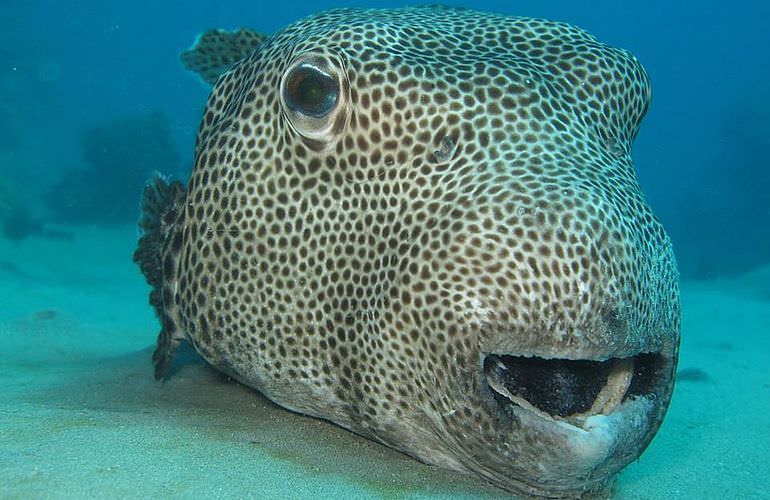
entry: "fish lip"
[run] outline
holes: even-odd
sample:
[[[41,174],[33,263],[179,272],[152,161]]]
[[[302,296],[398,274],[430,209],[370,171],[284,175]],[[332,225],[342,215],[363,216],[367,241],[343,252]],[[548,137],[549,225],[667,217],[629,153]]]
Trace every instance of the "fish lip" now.
[[[596,415],[587,417],[580,427],[567,422],[544,418],[525,409],[517,410],[519,424],[538,436],[548,435],[549,459],[536,460],[536,469],[518,478],[515,488],[532,496],[552,498],[582,498],[608,491],[615,475],[624,467],[639,456],[648,444],[657,427],[657,419],[659,404],[654,398],[640,397],[623,403],[610,415]],[[508,478],[500,478],[500,484],[509,483]]]
[[[484,360],[501,354],[487,353],[482,355],[482,377],[487,403],[493,408],[500,424],[508,428],[516,440],[521,440],[523,434],[530,447],[512,467],[516,472],[514,480],[509,470],[504,475],[495,470],[488,476],[493,483],[531,496],[556,497],[581,497],[591,492],[606,492],[618,472],[632,461],[638,458],[651,441],[663,420],[673,388],[673,376],[677,362],[676,345],[665,342],[660,350],[639,353],[625,358],[639,358],[636,368],[647,368],[635,370],[620,401],[600,412],[562,417],[551,415],[536,407],[511,401],[500,401],[489,384],[484,369]],[[617,362],[611,358],[597,356],[598,362]],[[627,367],[620,365],[621,372]]]

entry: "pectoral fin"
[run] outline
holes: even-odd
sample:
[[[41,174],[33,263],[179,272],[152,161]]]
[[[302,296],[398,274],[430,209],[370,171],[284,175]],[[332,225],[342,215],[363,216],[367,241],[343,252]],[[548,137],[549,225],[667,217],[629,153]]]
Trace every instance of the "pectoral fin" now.
[[[157,347],[153,357],[156,378],[161,380],[167,373],[177,348],[185,335],[176,322],[176,308],[174,304],[172,286],[176,279],[176,266],[181,246],[181,229],[176,222],[184,207],[185,188],[179,181],[171,182],[159,175],[155,175],[146,185],[142,200],[142,216],[138,225],[142,233],[132,260],[138,264],[148,283],[152,288],[149,302],[153,307],[161,323],[161,330],[158,336]]]

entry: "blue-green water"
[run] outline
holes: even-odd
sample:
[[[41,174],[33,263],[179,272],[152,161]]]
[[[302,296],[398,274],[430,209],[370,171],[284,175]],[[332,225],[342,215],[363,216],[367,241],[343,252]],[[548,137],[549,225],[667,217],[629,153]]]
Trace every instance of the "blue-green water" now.
[[[636,166],[645,192],[673,238],[684,277],[710,277],[744,271],[764,262],[770,253],[767,232],[759,230],[767,220],[770,203],[767,130],[770,125],[768,87],[770,61],[763,22],[769,7],[744,0],[731,3],[670,4],[665,2],[626,4],[608,1],[594,2],[473,2],[472,8],[567,21],[581,26],[606,43],[632,50],[652,76],[654,101],[635,146]],[[22,155],[1,171],[15,189],[30,190],[31,201],[64,173],[84,165],[81,138],[83,130],[117,119],[158,111],[164,114],[181,161],[172,167],[186,171],[191,161],[193,139],[208,90],[183,70],[177,54],[191,43],[195,34],[212,27],[250,27],[268,34],[310,13],[337,6],[403,6],[397,2],[289,2],[284,5],[265,7],[262,2],[167,2],[7,1],[3,5],[0,66],[0,146],[6,154]]]
[[[163,496],[239,496],[304,497],[337,494],[378,497],[480,495],[501,494],[476,481],[457,479],[336,431],[322,431],[258,400],[251,416],[249,396],[194,363],[177,384],[189,400],[171,400],[152,380],[148,357],[157,329],[143,279],[131,262],[138,215],[138,195],[148,171],[160,170],[183,178],[189,173],[196,131],[209,89],[180,65],[179,55],[202,30],[245,26],[269,34],[310,13],[341,6],[400,7],[398,2],[289,2],[128,2],[4,0],[0,9],[0,373],[0,475],[0,497]],[[653,103],[634,146],[635,167],[647,199],[672,237],[683,281],[684,324],[681,369],[687,370],[677,389],[669,419],[647,453],[623,475],[616,495],[626,498],[665,498],[768,497],[760,486],[770,471],[770,372],[770,271],[770,57],[765,26],[770,7],[746,0],[729,3],[560,2],[446,2],[453,5],[570,22],[584,28],[606,43],[631,50],[647,69],[653,84]],[[243,419],[259,427],[260,419],[272,421],[271,432],[293,432],[286,440],[254,437]],[[237,474],[223,465],[239,461],[252,445],[260,458]],[[219,418],[218,397],[239,411]],[[359,453],[373,464],[369,471],[350,457]],[[206,397],[194,395],[196,384],[206,387]],[[173,465],[162,465],[163,456],[172,457]],[[340,465],[330,466],[324,452]]]

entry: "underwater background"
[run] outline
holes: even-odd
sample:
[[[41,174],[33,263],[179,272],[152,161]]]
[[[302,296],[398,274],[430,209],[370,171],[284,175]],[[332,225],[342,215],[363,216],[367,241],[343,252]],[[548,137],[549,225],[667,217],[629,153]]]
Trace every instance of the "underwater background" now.
[[[136,244],[139,197],[148,173],[157,170],[185,180],[191,165],[195,135],[209,89],[179,63],[179,55],[204,29],[247,27],[269,34],[306,15],[332,7],[400,7],[414,3],[374,1],[135,1],[131,2],[0,0],[0,498],[108,496],[215,496],[300,497],[341,495],[380,498],[465,496],[494,497],[503,493],[475,480],[435,470],[334,427],[282,411],[198,364],[162,387],[153,382],[149,358],[158,326],[147,301],[147,286],[130,258]],[[501,1],[445,2],[445,4],[569,22],[587,30],[604,43],[631,50],[646,67],[653,84],[653,102],[634,147],[635,166],[646,197],[673,240],[682,278],[683,320],[680,375],[669,416],[647,452],[620,476],[617,498],[770,498],[766,483],[770,473],[770,49],[767,24],[770,4],[745,0],[729,2]]]

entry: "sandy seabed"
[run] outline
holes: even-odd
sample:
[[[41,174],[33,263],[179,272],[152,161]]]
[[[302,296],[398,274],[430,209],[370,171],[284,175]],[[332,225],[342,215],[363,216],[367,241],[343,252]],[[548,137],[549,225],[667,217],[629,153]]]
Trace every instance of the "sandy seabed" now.
[[[325,422],[290,413],[209,368],[192,353],[184,353],[171,380],[161,384],[153,380],[150,357],[158,325],[147,302],[147,286],[131,260],[137,232],[131,227],[116,229],[77,229],[73,241],[31,239],[17,243],[0,239],[0,498],[154,497],[245,498],[500,498],[506,494],[473,478],[426,465]],[[648,450],[622,473],[612,495],[619,499],[689,499],[770,498],[770,266],[731,280],[682,283],[683,325],[679,380],[667,419]]]

